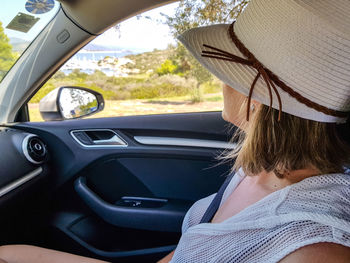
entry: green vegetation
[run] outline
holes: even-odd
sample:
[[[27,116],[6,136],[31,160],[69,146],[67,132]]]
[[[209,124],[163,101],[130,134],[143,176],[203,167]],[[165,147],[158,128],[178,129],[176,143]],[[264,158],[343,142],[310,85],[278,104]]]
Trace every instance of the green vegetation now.
[[[68,86],[78,86],[91,89],[101,93],[106,100],[146,99],[163,98],[182,96],[190,96],[190,100],[193,102],[197,102],[202,101],[202,94],[221,92],[221,85],[219,81],[215,79],[208,82],[200,89],[197,88],[197,81],[193,78],[187,78],[174,74],[159,75],[155,74],[149,75],[132,75],[129,77],[113,77],[106,76],[102,71],[96,71],[90,75],[83,73],[78,70],[75,70],[67,76],[63,72],[59,71],[39,90],[31,100],[30,103],[38,103],[44,96],[57,87]]]
[[[161,76],[162,75],[171,74],[175,74],[178,69],[178,66],[171,61],[172,60],[166,59],[161,65],[158,69],[157,67],[156,73]]]
[[[124,57],[133,61],[133,63],[129,63],[125,65],[127,67],[125,68],[134,69],[136,68],[140,70],[139,74],[147,73],[151,73],[156,72],[157,68],[159,68],[162,63],[170,57],[174,51],[174,47],[170,46],[165,50],[158,50],[156,49],[150,52],[147,52],[135,55],[129,55]]]
[[[81,105],[79,107],[79,112],[76,114],[79,114],[79,116],[83,116],[88,114],[97,110],[97,105],[98,107],[97,100],[94,100],[94,101],[87,103],[89,104]],[[96,109],[94,110],[91,109]]]
[[[9,39],[5,33],[1,22],[0,23],[0,81],[1,81],[7,72],[12,66],[16,60],[18,56],[18,54],[12,51],[12,47],[10,43],[9,44]]]
[[[224,23],[231,23],[238,17],[249,2],[249,0],[181,0],[177,9],[173,17],[166,16],[166,22],[172,30],[173,35],[176,36],[191,28],[213,24]]]
[[[79,86],[89,88],[101,93],[106,100],[153,99],[175,97],[185,97],[194,103],[200,102],[205,100],[206,94],[213,94],[221,91],[221,83],[211,74],[197,62],[181,44],[174,46],[170,44],[166,50],[155,50],[141,54],[124,56],[124,59],[129,59],[123,64],[118,64],[121,59],[115,59],[107,57],[97,63],[100,66],[106,65],[113,68],[120,67],[116,71],[120,70],[125,73],[126,77],[108,76],[99,70],[89,75],[78,70],[73,70],[70,74],[66,75],[62,72],[57,72],[39,91],[31,100],[32,103],[38,103],[45,95],[56,87],[65,86]],[[171,28],[174,35],[175,36],[190,28],[202,25],[207,25],[215,23],[228,23],[233,21],[241,12],[250,0],[181,0],[179,6],[176,11],[174,17],[166,17],[166,24]],[[211,97],[210,100],[215,101],[221,100],[221,97]]]
[[[156,50],[152,52],[147,52],[142,54],[125,56],[133,62],[120,66],[132,72],[136,70],[139,73],[131,73],[126,77],[108,76],[101,71],[96,71],[92,74],[86,74],[77,69],[73,70],[70,74],[66,75],[63,72],[59,71],[37,92],[30,102],[37,103],[47,94],[55,88],[63,86],[78,86],[88,88],[101,93],[106,100],[148,99],[173,97],[182,96],[188,96],[191,102],[199,102],[203,101],[203,94],[216,93],[221,91],[221,83],[211,75],[208,71],[203,68],[184,50],[183,46],[170,46],[165,50]]]

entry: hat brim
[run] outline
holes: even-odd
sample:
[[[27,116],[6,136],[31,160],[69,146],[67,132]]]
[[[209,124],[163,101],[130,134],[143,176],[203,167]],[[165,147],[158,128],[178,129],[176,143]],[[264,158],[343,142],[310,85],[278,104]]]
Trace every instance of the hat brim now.
[[[195,28],[187,31],[178,37],[179,40],[202,65],[227,85],[248,97],[251,86],[257,74],[255,69],[246,65],[219,59],[204,57],[201,55],[203,50],[209,50],[203,46],[204,44],[212,46],[240,57],[245,58],[238,49],[230,37],[228,31],[230,24],[220,24],[210,26]],[[299,102],[287,93],[280,89],[278,89],[282,102],[282,111],[299,117],[321,122],[345,122],[346,119],[328,115],[310,108]],[[263,79],[259,78],[253,91],[252,99],[256,100],[265,105],[270,105],[270,99],[267,86]],[[272,108],[279,109],[277,96],[273,94]]]

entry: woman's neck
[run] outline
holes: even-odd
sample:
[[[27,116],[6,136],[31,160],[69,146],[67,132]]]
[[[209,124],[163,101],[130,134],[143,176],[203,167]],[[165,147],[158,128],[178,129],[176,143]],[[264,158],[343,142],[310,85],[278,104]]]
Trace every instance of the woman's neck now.
[[[273,172],[268,172],[264,171],[256,175],[252,176],[248,176],[249,183],[253,186],[258,187],[270,192],[278,190],[284,188],[284,187],[301,181],[306,178],[318,175],[320,172],[316,169],[311,168],[307,169],[303,169],[291,171],[286,175],[282,178],[278,178]]]

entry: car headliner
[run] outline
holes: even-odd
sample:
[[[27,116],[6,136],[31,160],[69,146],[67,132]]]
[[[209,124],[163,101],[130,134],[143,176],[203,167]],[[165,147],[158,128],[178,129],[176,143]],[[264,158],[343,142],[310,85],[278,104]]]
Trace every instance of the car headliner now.
[[[92,35],[102,34],[101,33],[111,26],[139,13],[150,9],[176,1],[177,0],[60,0],[63,9],[67,15],[81,27]]]

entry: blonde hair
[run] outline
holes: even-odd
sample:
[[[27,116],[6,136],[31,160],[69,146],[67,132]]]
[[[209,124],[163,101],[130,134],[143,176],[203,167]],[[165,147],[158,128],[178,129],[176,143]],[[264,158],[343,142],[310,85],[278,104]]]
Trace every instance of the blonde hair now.
[[[255,175],[263,171],[270,172],[274,172],[276,176],[281,178],[290,171],[308,168],[315,168],[323,174],[340,172],[344,172],[344,165],[348,163],[350,158],[350,148],[340,137],[337,131],[336,124],[332,123],[324,123],[303,119],[286,113],[282,113],[281,120],[278,122],[278,110],[272,109],[264,105],[260,105],[256,110],[244,132],[241,130],[234,136],[233,140],[238,140],[238,147],[234,150],[225,154],[223,158],[231,160],[236,159],[233,169],[243,168],[244,172],[249,175]]]

